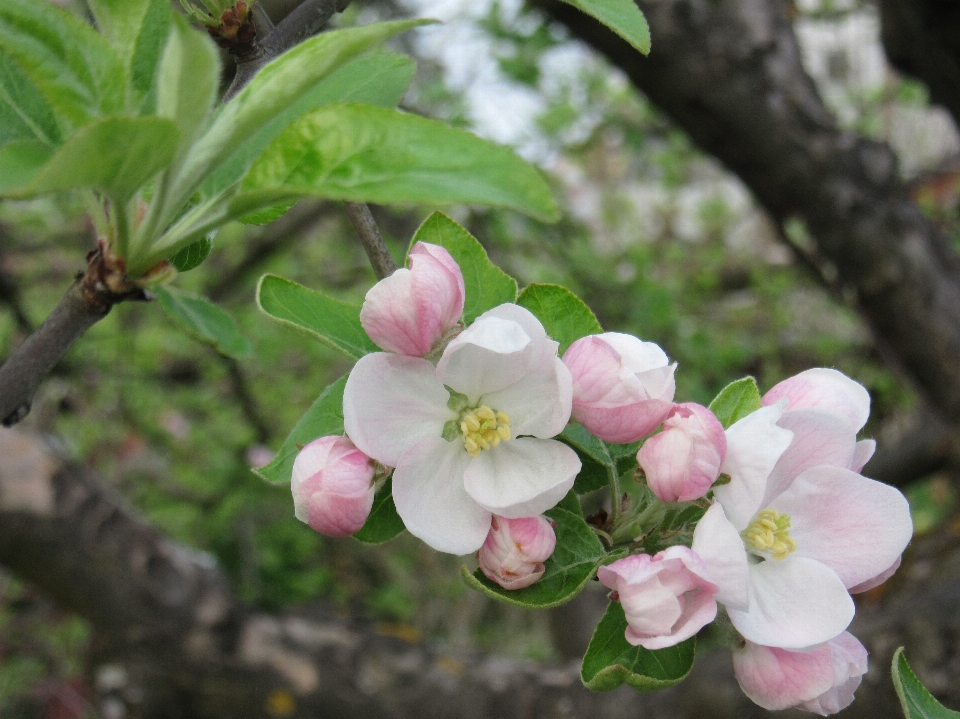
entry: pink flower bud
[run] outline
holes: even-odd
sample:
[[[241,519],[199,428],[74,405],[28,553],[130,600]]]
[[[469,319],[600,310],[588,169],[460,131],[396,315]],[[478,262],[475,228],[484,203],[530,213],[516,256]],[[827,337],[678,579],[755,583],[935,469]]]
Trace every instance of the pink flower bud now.
[[[556,544],[556,536],[551,524],[544,516],[510,519],[494,515],[488,535],[478,554],[480,568],[488,578],[508,590],[520,589],[535,583],[545,572],[544,562],[552,555]]]
[[[463,313],[465,293],[462,271],[445,248],[419,241],[410,252],[410,269],[401,268],[372,287],[367,293],[360,315],[361,324],[371,339],[383,349],[400,354],[421,357],[427,355],[444,334],[455,326]]]
[[[572,344],[564,354],[563,361],[570,371],[573,379],[573,418],[602,440],[613,443],[630,443],[649,435],[665,418],[672,408],[675,389],[674,373],[677,365],[671,364],[662,349],[654,343],[644,342],[635,337],[619,333],[606,333],[582,338]]]
[[[296,517],[319,533],[331,536],[346,536],[358,531],[364,524],[371,510],[375,492],[372,481],[374,474],[374,462],[345,437],[329,436],[312,441],[301,450],[294,463],[291,485]]]
[[[813,649],[805,651],[794,651],[758,645],[748,641],[743,649],[734,652],[734,668],[737,679],[745,694],[759,706],[772,710],[799,708],[824,716],[835,714],[853,702],[854,693],[867,669],[867,652],[860,642],[849,633],[844,632],[833,639]]]
[[[660,433],[646,440],[637,455],[637,460],[646,475],[648,484],[658,498],[666,502],[688,501],[704,496],[718,477],[726,454],[726,436],[722,425],[708,408],[694,403],[685,403],[674,406],[664,423]]]
[[[716,617],[717,606],[714,597],[719,588],[707,579],[707,571],[700,557],[688,547],[674,545],[652,557],[644,554],[628,556],[598,570],[598,578],[607,587],[616,590],[627,620],[626,640],[631,644],[653,650],[675,645],[692,636]]]

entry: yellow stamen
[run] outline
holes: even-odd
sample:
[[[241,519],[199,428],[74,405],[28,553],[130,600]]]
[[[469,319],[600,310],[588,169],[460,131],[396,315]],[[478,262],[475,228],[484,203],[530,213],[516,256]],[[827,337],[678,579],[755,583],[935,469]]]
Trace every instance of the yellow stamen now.
[[[509,425],[510,419],[506,413],[496,411],[487,406],[483,405],[464,415],[460,423],[460,427],[464,440],[464,447],[471,456],[477,457],[482,450],[498,446],[501,441],[512,439],[512,432]]]
[[[773,559],[778,560],[784,559],[797,548],[796,542],[789,536],[790,518],[788,514],[781,514],[775,510],[767,509],[758,513],[756,519],[740,534],[748,546],[760,551],[771,553]]]

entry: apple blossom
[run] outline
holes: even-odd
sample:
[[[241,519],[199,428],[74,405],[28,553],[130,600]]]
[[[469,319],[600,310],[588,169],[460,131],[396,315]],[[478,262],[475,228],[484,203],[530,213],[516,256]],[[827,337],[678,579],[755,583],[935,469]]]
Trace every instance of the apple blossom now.
[[[727,455],[721,470],[732,477],[730,483],[714,488],[715,502],[696,526],[693,547],[702,557],[719,589],[717,600],[725,605],[733,624],[746,639],[759,645],[800,650],[825,642],[843,632],[855,613],[848,591],[889,570],[910,540],[912,527],[907,501],[897,489],[863,477],[850,469],[857,450],[855,422],[831,409],[809,406],[783,413],[780,400],[739,420],[727,430]]]
[[[637,461],[644,472],[649,487],[658,498],[666,502],[689,501],[704,496],[720,474],[720,468],[726,455],[726,439],[723,427],[711,411],[696,403],[682,403],[674,406],[664,422],[661,432],[646,440],[637,455]]]
[[[367,293],[360,315],[361,324],[369,336],[379,347],[398,354],[421,357],[426,356],[440,339],[458,323],[463,312],[465,295],[463,278],[459,267],[447,250],[440,246],[417,241],[409,255],[410,269],[401,268],[372,287]]]
[[[529,311],[514,304],[504,304],[486,312],[447,345],[436,366],[424,359],[388,353],[373,353],[358,360],[346,383],[343,403],[345,431],[358,448],[385,465],[393,468],[393,499],[407,530],[434,548],[455,555],[477,551],[486,539],[493,514],[509,518],[536,516],[555,505],[570,490],[582,464],[573,450],[552,438],[564,428],[571,414],[571,375],[557,356],[558,343],[550,339],[539,322]]]
[[[359,530],[364,524],[371,510],[374,497],[373,479],[375,470],[373,461],[363,453],[346,437],[326,436],[313,441],[303,447],[294,462],[291,485],[296,517],[316,531],[329,536],[346,536]]]
[[[556,536],[550,521],[542,516],[509,519],[493,515],[489,532],[478,553],[479,567],[486,577],[508,590],[520,589],[529,586],[539,580],[545,570],[544,562],[552,555],[556,545]]]
[[[628,556],[598,569],[598,578],[606,586],[616,591],[628,623],[625,637],[630,644],[652,650],[672,646],[692,636],[716,617],[717,606],[714,596],[718,587],[708,579],[707,568],[695,552],[685,546],[672,546],[652,557],[645,554]]]
[[[743,648],[734,652],[734,668],[737,679],[745,694],[761,707],[772,710],[799,708],[824,716],[835,714],[853,702],[854,693],[867,669],[867,652],[860,642],[849,633],[844,632],[824,644],[804,652],[793,651],[747,643]]]
[[[563,360],[573,376],[573,418],[601,440],[613,443],[627,443],[636,441],[650,434],[665,418],[672,408],[675,389],[674,375],[676,364],[671,364],[662,349],[654,343],[644,342],[630,335],[610,332],[578,339],[564,352]]]

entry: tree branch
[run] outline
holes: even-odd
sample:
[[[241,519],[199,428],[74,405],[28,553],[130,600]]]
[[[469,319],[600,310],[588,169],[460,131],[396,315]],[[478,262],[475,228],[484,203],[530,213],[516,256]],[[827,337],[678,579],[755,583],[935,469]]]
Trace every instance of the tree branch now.
[[[384,241],[382,235],[368,206],[364,203],[345,202],[347,212],[357,231],[361,242],[378,279],[384,279],[397,270],[397,266]]]

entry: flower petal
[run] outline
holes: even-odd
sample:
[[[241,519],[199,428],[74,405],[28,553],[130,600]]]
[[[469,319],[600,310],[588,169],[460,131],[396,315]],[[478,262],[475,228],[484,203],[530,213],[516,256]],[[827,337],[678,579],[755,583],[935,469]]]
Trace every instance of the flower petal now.
[[[858,432],[865,424],[869,416],[870,406],[870,395],[864,387],[837,370],[822,368],[814,368],[787,379],[774,386],[762,397],[762,405],[767,406],[774,405],[784,398],[788,400],[787,411],[810,407],[818,407],[832,410],[848,419],[853,426],[854,432]]]
[[[529,374],[517,382],[496,392],[482,394],[480,402],[508,415],[511,419],[511,430],[515,436],[528,435],[545,439],[555,436],[561,432],[569,420],[572,406],[572,382],[569,371],[559,358],[551,357],[543,371]]]
[[[714,503],[697,524],[694,534],[692,549],[702,560],[708,571],[710,580],[719,587],[719,591],[715,596],[716,601],[735,609],[746,610],[749,606],[749,563],[743,543],[735,527],[726,519],[723,508],[719,503]]]
[[[465,555],[477,551],[483,544],[491,525],[491,514],[475,502],[464,490],[464,472],[472,458],[464,451],[461,442],[449,442],[437,437],[420,442],[403,454],[393,475],[393,497],[397,511],[409,532],[437,550],[457,555]]]
[[[853,587],[878,575],[890,567],[902,553],[912,536],[912,523],[907,501],[899,491],[888,485],[865,478],[845,468],[821,466],[807,470],[792,483],[789,489],[771,502],[770,507],[791,516],[790,536],[797,542],[796,555],[815,559],[831,568],[848,587]]]
[[[503,442],[496,447],[481,452],[466,468],[464,482],[467,493],[481,506],[497,515],[512,518],[538,515],[556,505],[570,489],[581,468],[581,462],[574,451],[562,443],[550,439],[520,438]]]
[[[345,387],[343,405],[345,430],[348,436],[361,451],[388,466],[396,466],[400,456],[413,445],[428,438],[440,438],[445,422],[456,418],[456,414],[446,406],[449,395],[437,378],[434,365],[423,359],[386,353],[374,353],[361,358],[351,372]]]
[[[738,531],[744,530],[760,507],[765,493],[769,475],[791,442],[793,433],[776,425],[781,416],[781,408],[774,406],[760,409],[743,418],[726,430],[727,453],[720,471],[731,476],[731,482],[714,489],[714,495],[723,506],[725,514]]]
[[[876,449],[876,441],[872,439],[858,441],[855,447],[855,451],[849,467],[853,472],[862,473],[863,467],[867,464],[874,454]]]
[[[830,647],[826,644],[806,652],[798,652],[760,645],[748,641],[742,649],[733,652],[734,672],[743,692],[755,703],[768,710],[783,710],[811,700],[827,691],[833,686],[834,676],[832,653]]]
[[[794,554],[783,560],[769,560],[750,566],[750,603],[747,612],[728,608],[728,613],[736,629],[748,640],[761,645],[791,649],[803,649],[828,641],[846,629],[854,615],[854,605],[842,581],[830,568],[810,558]]]
[[[888,579],[898,570],[901,564],[902,557],[898,557],[890,567],[879,574],[857,585],[847,588],[851,595],[865,592],[884,583]]]
[[[442,383],[467,396],[472,404],[476,403],[483,394],[497,391],[516,382],[529,371],[530,356],[534,351],[530,338],[519,323],[494,317],[481,317],[449,343],[438,363],[437,375]]]

